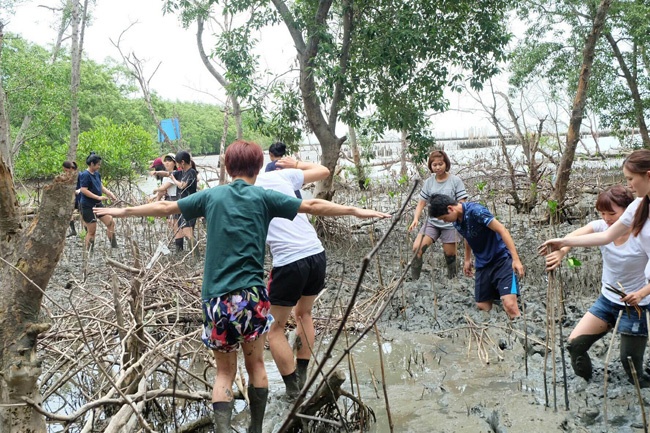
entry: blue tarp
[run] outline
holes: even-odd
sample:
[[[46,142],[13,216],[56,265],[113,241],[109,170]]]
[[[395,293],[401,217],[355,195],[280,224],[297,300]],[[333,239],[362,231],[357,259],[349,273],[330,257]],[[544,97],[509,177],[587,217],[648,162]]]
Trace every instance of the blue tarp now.
[[[161,127],[167,135],[169,139],[173,141],[181,138],[180,130],[180,126],[178,118],[172,118],[170,119],[163,119],[161,122]],[[158,142],[164,142],[164,136],[159,129],[158,132]]]

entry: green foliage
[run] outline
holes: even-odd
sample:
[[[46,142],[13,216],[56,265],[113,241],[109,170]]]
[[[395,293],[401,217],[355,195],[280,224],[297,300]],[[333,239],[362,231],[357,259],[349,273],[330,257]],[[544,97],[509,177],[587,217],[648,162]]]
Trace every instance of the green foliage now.
[[[548,200],[547,204],[549,212],[552,215],[556,215],[556,214],[558,211],[558,202],[555,200]]]
[[[284,83],[280,83],[275,86],[273,91],[274,97],[274,102],[270,104],[270,108],[262,109],[263,101],[258,101],[255,105],[254,117],[255,123],[253,126],[266,136],[272,137],[272,141],[279,141],[283,142],[287,145],[288,151],[295,152],[302,137],[302,126],[303,122],[302,107],[302,100],[297,90],[289,85]]]
[[[620,138],[631,128],[638,128],[637,114],[630,84],[625,77],[620,60],[630,72],[630,79],[639,91],[642,115],[647,119],[650,108],[650,59],[646,51],[650,41],[650,1],[637,1],[631,2],[613,1],[608,12],[604,32],[597,43],[594,60],[591,70],[586,110],[598,116],[599,127],[612,129]],[[521,2],[518,7],[519,16],[528,26],[525,37],[511,55],[511,84],[521,90],[528,84],[542,80],[548,83],[544,87],[549,89],[553,95],[558,94],[575,95],[585,41],[591,29],[598,3],[575,0],[545,0],[537,3]],[[614,50],[606,37],[609,32],[620,53],[620,59],[615,55]]]
[[[567,263],[570,268],[574,268],[579,267],[582,265],[582,262],[576,258],[574,257],[568,257],[567,259]]]
[[[151,140],[151,135],[139,126],[130,124],[120,125],[113,123],[107,119],[100,119],[96,121],[96,126],[93,130],[82,133],[79,138],[79,157],[77,163],[80,168],[85,167],[85,157],[93,151],[103,158],[101,168],[102,178],[108,182],[112,180],[133,180],[148,168],[148,161],[158,154],[156,144]]]
[[[16,138],[26,117],[30,119],[29,126],[21,132],[26,140],[14,157],[16,179],[34,179],[50,177],[59,173],[68,148],[70,125],[70,90],[69,59],[64,51],[54,63],[48,50],[9,33],[5,39],[0,66],[0,76],[8,97],[9,118],[12,139]],[[104,65],[85,59],[81,67],[82,76],[79,97],[80,129],[81,133],[93,131],[91,135],[105,129],[108,122],[123,133],[134,134],[138,143],[144,139],[143,132],[152,147],[153,153],[141,147],[133,150],[138,170],[144,161],[170,149],[166,146],[156,145],[157,131],[143,99],[132,97],[138,91],[134,84],[133,79],[123,67],[109,60]],[[224,129],[224,115],[222,107],[207,104],[163,101],[153,92],[152,101],[159,118],[179,117],[181,123],[182,139],[176,147],[188,149],[194,154],[218,153]],[[270,137],[256,129],[256,121],[253,113],[245,112],[242,117],[245,137],[266,147],[272,142]],[[83,169],[87,151],[95,150],[105,158],[105,153],[91,147],[87,149],[79,148],[79,166]],[[226,143],[234,141],[236,134],[234,121],[231,117]],[[113,162],[108,162],[102,169],[103,176],[112,176],[110,169],[104,169]],[[125,177],[125,172],[119,171],[114,174],[118,177]]]
[[[62,172],[62,162],[64,161],[68,146],[64,143],[52,144],[44,140],[32,140],[28,146],[24,146],[15,162],[15,170],[14,174],[17,179],[40,179],[49,178]]]

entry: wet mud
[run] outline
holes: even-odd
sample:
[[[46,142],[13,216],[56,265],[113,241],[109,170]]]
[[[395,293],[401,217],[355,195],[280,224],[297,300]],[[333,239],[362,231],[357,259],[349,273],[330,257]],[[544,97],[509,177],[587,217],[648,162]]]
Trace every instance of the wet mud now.
[[[363,281],[352,319],[346,328],[346,336],[351,339],[368,326],[368,319],[386,299],[385,292],[395,287],[394,295],[378,321],[381,346],[373,330],[350,352],[350,356],[338,367],[348,375],[344,388],[360,396],[374,412],[377,421],[368,428],[372,432],[390,432],[390,419],[396,432],[643,432],[644,426],[641,409],[648,406],[650,390],[641,389],[642,406],[633,386],[628,382],[618,356],[618,337],[609,334],[594,345],[590,352],[594,368],[594,377],[589,383],[574,375],[566,353],[563,366],[558,323],[552,323],[555,345],[547,337],[547,297],[548,279],[541,259],[536,254],[537,246],[547,238],[569,232],[594,216],[588,213],[572,225],[564,224],[554,229],[533,223],[534,216],[513,216],[505,210],[500,218],[512,233],[528,274],[522,281],[523,296],[520,303],[525,309],[529,340],[526,351],[522,337],[512,328],[500,304],[488,313],[477,311],[473,299],[473,279],[460,275],[454,280],[448,280],[441,249],[437,244],[427,251],[421,278],[412,282],[406,267],[411,257],[412,236],[404,230],[405,222],[401,223],[372,260]],[[318,329],[317,354],[322,354],[337,323],[331,318],[339,316],[355,287],[363,258],[387,231],[388,222],[367,227],[354,227],[349,224],[341,231],[347,239],[334,237],[325,241],[329,264],[326,290],[315,306],[314,317]],[[118,221],[119,248],[112,251],[100,224],[94,253],[84,264],[80,237],[67,238],[64,254],[48,291],[53,300],[65,300],[65,284],[72,278],[81,279],[85,268],[87,286],[103,291],[108,270],[106,257],[129,264],[133,255],[125,244],[127,238],[141,245],[143,256],[153,255],[157,243],[147,232],[147,221],[128,223]],[[561,325],[564,340],[598,295],[600,276],[600,253],[594,249],[577,249],[574,254],[583,264],[578,269],[563,269],[558,277],[565,290],[565,313]],[[277,431],[289,408],[281,379],[268,351],[265,358],[270,382],[270,394],[264,432]],[[248,421],[248,411],[244,402],[239,401],[233,421],[239,431],[244,431]],[[178,264],[189,274],[199,274],[203,262]],[[327,364],[343,355],[346,346],[344,337],[339,342]],[[606,395],[604,384],[606,354],[613,337]],[[395,207],[395,203],[375,199],[368,207]],[[383,355],[384,379],[379,358],[380,349]],[[165,229],[164,222],[156,222],[159,231]],[[388,409],[383,392],[384,381],[388,398]],[[462,271],[462,249],[457,264]],[[406,274],[403,284],[397,281]],[[567,389],[563,385],[565,370]],[[543,347],[549,345],[548,355]]]

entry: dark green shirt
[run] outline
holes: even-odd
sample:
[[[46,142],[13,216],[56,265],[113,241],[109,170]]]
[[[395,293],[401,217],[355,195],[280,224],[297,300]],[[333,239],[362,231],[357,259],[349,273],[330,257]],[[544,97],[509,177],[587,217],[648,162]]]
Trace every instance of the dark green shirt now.
[[[264,287],[263,272],[266,238],[270,221],[275,217],[294,219],[302,201],[296,198],[272,190],[268,190],[248,184],[242,180],[236,180],[230,184],[203,190],[178,201],[178,205],[185,219],[205,217],[207,229],[207,241],[202,289],[202,299],[208,299],[218,297],[233,291],[253,287]]]

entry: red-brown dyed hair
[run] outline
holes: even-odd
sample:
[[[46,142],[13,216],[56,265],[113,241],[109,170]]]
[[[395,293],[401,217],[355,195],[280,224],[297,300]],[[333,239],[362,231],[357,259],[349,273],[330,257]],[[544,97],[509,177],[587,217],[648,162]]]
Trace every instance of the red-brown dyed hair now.
[[[596,203],[596,209],[600,212],[614,212],[613,205],[617,205],[621,208],[626,209],[634,200],[634,196],[631,190],[623,186],[617,185],[609,188],[603,191],[598,195]]]
[[[263,166],[264,158],[262,149],[258,144],[242,140],[237,140],[229,145],[226,150],[224,159],[227,172],[232,177],[253,177],[257,175]]]
[[[432,161],[433,163],[434,158],[442,158],[446,166],[445,171],[445,172],[449,172],[450,171],[451,163],[450,159],[446,153],[442,150],[438,150],[431,152],[428,159],[428,163],[427,165],[429,170],[433,173],[433,171],[431,167]]]
[[[636,174],[647,174],[650,170],[650,150],[646,149],[639,149],[631,153],[625,160],[622,166],[630,172]],[[634,236],[638,236],[649,217],[650,211],[650,195],[645,195],[635,214],[632,225],[632,232]]]

